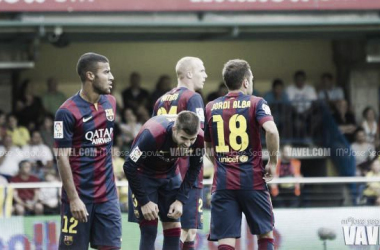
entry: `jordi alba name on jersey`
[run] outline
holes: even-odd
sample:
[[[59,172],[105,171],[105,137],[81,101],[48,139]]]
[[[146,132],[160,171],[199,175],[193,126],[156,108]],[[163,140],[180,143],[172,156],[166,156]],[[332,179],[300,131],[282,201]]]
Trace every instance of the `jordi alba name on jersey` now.
[[[99,102],[95,105],[86,101],[78,93],[67,100],[57,111],[54,124],[54,128],[55,148],[71,148],[71,154],[69,159],[75,185],[79,195],[84,202],[93,202],[97,203],[117,198],[112,165],[112,153],[113,131],[116,108],[115,98],[110,95],[101,95]],[[63,189],[63,200],[68,199]]]

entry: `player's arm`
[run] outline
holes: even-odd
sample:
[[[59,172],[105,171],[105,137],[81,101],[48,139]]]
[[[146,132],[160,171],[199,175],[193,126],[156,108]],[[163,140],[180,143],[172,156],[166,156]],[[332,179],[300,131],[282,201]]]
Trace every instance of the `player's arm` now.
[[[198,135],[198,137],[195,143],[194,142],[195,147],[194,148],[193,155],[189,157],[189,167],[187,172],[178,192],[177,196],[177,200],[185,204],[188,198],[188,194],[194,183],[202,167],[203,163],[204,146],[204,142],[203,135]]]
[[[279,149],[279,134],[275,123],[274,123],[270,108],[265,100],[262,99],[257,102],[256,109],[255,117],[257,122],[262,126],[266,133],[266,142],[269,155],[269,160],[265,168],[265,174],[263,178],[268,182],[272,180],[276,170],[278,153]]]
[[[58,169],[63,183],[63,187],[67,194],[70,205],[70,209],[72,214],[74,218],[81,222],[87,222],[87,218],[88,214],[85,205],[78,195],[73,179],[73,176],[70,164],[69,159],[71,152],[73,134],[76,121],[73,115],[69,110],[65,109],[59,109],[56,114],[54,125],[54,136],[55,142],[54,153],[56,157]]]
[[[264,178],[267,182],[272,180],[276,169],[279,147],[279,134],[276,125],[273,121],[266,121],[263,125],[263,127],[266,133],[266,142],[269,155],[269,160],[265,169],[266,171]]]
[[[141,207],[142,212],[145,219],[149,220],[153,220],[158,218],[158,206],[150,200],[148,195],[143,187],[142,182],[137,170],[139,166],[145,164],[146,154],[149,151],[155,151],[155,141],[149,130],[144,130],[136,139],[133,144],[131,153],[127,157],[123,167],[125,175],[128,180],[130,187],[138,202]]]
[[[74,183],[72,171],[70,166],[69,159],[71,148],[56,148],[54,149],[56,156],[58,168],[62,181],[62,182],[70,203],[70,209],[72,214],[74,218],[81,222],[87,222],[87,218],[88,214],[86,207],[82,200],[80,198],[78,194]]]
[[[205,153],[206,157],[210,160],[213,165],[215,165],[215,159],[214,157],[212,144],[213,143],[205,141]]]
[[[188,101],[187,106],[187,110],[196,113],[200,120],[202,130],[203,129],[204,129],[205,118],[204,109],[204,104],[202,98],[199,94],[194,94]]]

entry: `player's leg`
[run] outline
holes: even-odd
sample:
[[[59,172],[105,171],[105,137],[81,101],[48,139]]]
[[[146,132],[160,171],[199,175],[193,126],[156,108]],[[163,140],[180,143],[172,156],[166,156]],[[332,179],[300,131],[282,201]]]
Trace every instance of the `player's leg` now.
[[[208,240],[213,241],[218,241],[218,249],[227,250],[231,250],[235,249],[236,239],[241,237],[241,227],[242,211],[235,197],[235,191],[231,190],[220,190],[215,192],[212,196],[211,205],[211,225],[210,234]]]
[[[102,250],[112,250],[121,249],[122,232],[121,227],[121,214],[120,207],[118,199],[114,199],[103,203],[94,204],[94,215],[93,222],[91,228],[91,234],[90,239],[91,247]]]
[[[82,249],[88,249],[89,245],[90,237],[90,229],[92,224],[93,214],[93,204],[86,204],[86,209],[89,214],[87,223],[80,222],[73,217],[70,210],[70,204],[63,202],[61,206],[61,224],[59,246],[59,250]]]
[[[181,249],[186,250],[191,250],[195,249],[195,240],[197,232],[197,229],[203,229],[203,202],[202,197],[203,193],[203,189],[194,188],[190,189],[189,198],[187,202],[183,207],[183,214],[181,218],[181,224],[182,228],[181,233]]]
[[[161,186],[158,192],[158,200],[159,216],[163,226],[164,241],[163,248],[165,250],[176,250],[180,249],[180,245],[181,227],[180,219],[174,219],[167,217],[168,212],[171,205],[176,199],[177,193],[179,188],[181,184],[181,180],[180,175],[176,175],[178,176],[173,177],[169,180],[167,179],[165,184]]]
[[[141,211],[141,207],[134,195],[130,191],[128,199],[130,200],[129,203],[128,220],[131,222],[135,222],[139,224],[140,230],[140,243],[139,250],[155,250],[154,246],[157,235],[158,219],[150,221],[144,219],[143,215]],[[149,200],[157,204],[158,204],[158,188],[161,184],[161,180],[153,178],[145,177],[140,177],[143,178],[142,183],[146,192],[149,194]]]
[[[271,201],[269,193],[267,190],[259,190],[255,191],[241,190],[239,193],[239,201],[245,215],[252,234],[258,235],[258,250],[274,250],[274,240],[273,233],[274,221],[273,210]]]

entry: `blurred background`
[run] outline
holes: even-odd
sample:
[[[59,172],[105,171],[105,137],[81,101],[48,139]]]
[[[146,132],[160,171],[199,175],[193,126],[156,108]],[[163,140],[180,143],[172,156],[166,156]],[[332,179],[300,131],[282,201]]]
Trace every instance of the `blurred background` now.
[[[118,181],[122,212],[127,212],[127,187],[122,169],[123,159],[140,127],[150,117],[153,106],[158,97],[177,85],[175,63],[184,56],[194,56],[203,59],[208,77],[202,93],[205,104],[226,93],[221,74],[224,63],[231,59],[240,58],[249,62],[255,77],[254,95],[263,97],[268,101],[280,133],[281,143],[281,160],[277,169],[277,178],[270,186],[276,219],[276,249],[350,249],[342,232],[342,226],[356,225],[354,219],[376,220],[379,226],[380,185],[379,136],[380,58],[380,1],[373,0],[100,0],[0,0],[0,239],[0,249],[56,249],[59,232],[60,181],[52,151],[54,114],[61,104],[80,89],[80,80],[76,72],[77,59],[85,52],[95,52],[108,56],[115,81],[112,91],[118,102],[117,124],[114,131],[114,168]],[[197,237],[197,249],[216,249],[215,245],[207,242],[209,217],[210,189],[213,167],[207,162],[205,166],[204,229]],[[123,249],[138,249],[138,228],[123,217]],[[237,249],[256,249],[256,242],[244,226],[242,237]],[[328,242],[317,233],[320,228],[331,229],[336,235]],[[31,204],[25,207],[20,206],[20,198]],[[379,249],[373,245],[359,249]],[[27,182],[41,182],[38,186]],[[161,248],[159,239],[157,249]]]

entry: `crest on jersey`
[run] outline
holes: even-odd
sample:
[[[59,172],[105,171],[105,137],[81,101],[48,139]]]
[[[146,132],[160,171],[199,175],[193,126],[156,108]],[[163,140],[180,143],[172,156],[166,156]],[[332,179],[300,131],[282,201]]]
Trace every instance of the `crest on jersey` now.
[[[143,153],[142,152],[139,148],[138,146],[134,148],[134,149],[130,154],[130,156],[129,156],[132,161],[137,162],[139,158],[140,158]]]
[[[113,109],[105,109],[106,116],[107,120],[112,121],[114,121],[114,114]]]
[[[63,139],[63,121],[55,121],[54,124],[54,138],[57,139]]]
[[[64,240],[63,240],[65,245],[69,246],[73,244],[73,236],[65,235],[64,236]]]
[[[262,106],[263,111],[264,109],[265,114],[270,115],[271,115],[271,111],[269,106],[267,104],[263,103]]]

